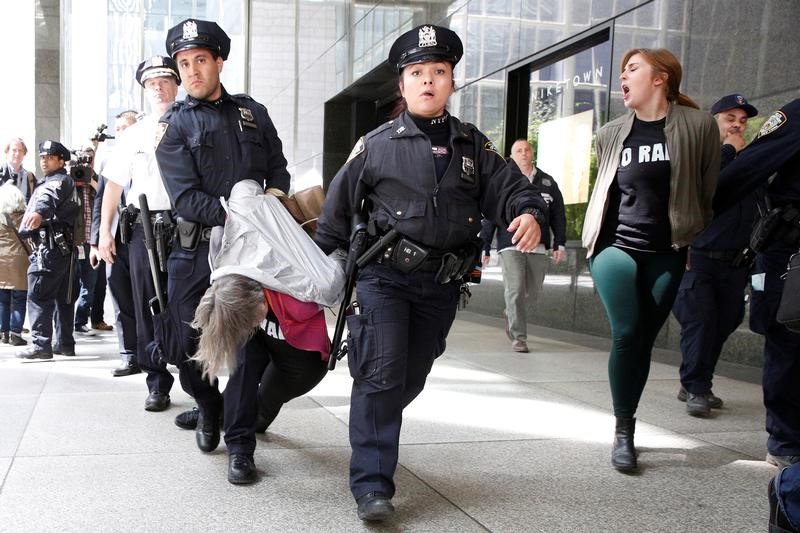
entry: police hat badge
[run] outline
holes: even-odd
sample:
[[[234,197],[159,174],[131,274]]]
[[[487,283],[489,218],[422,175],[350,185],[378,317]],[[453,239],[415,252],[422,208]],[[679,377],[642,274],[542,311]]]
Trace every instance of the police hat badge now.
[[[417,27],[403,34],[393,43],[387,60],[390,66],[398,73],[407,65],[431,61],[449,61],[454,67],[459,61],[463,53],[463,44],[456,33],[447,28],[430,24],[426,24]]]

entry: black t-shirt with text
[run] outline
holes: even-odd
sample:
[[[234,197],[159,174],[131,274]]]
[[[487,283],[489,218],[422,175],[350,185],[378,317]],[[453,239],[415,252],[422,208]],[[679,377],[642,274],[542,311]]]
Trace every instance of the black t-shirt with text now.
[[[649,122],[635,118],[631,132],[624,142],[616,175],[608,195],[608,209],[604,219],[599,241],[604,245],[613,245],[643,251],[658,252],[671,250],[671,230],[668,215],[671,167],[664,133],[665,119]]]

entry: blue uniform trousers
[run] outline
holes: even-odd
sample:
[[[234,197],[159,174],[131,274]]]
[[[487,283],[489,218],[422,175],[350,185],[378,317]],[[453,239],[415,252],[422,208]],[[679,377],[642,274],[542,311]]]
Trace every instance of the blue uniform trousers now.
[[[762,378],[764,401],[766,412],[766,429],[769,435],[767,446],[769,452],[774,455],[800,455],[800,334],[789,331],[786,327],[775,321],[783,287],[781,276],[785,271],[792,250],[775,244],[757,255],[756,273],[764,273],[764,291],[753,290],[751,302],[750,323],[752,330],[765,336],[764,363]]]
[[[784,513],[792,525],[795,530],[800,529],[800,463],[796,463],[778,472],[774,481],[777,496]]]
[[[690,253],[691,269],[684,273],[672,311],[681,326],[680,344],[682,355],[680,370],[680,382],[689,393],[703,394],[711,391],[714,371],[725,342],[741,323],[744,316],[744,291],[747,285],[748,269],[740,267],[734,267],[730,261],[712,259],[697,253]]]
[[[115,311],[116,331],[121,355],[125,362],[136,361],[137,344],[135,312],[133,306],[133,293],[131,281],[128,245],[120,243],[118,232],[115,238],[116,250],[116,256],[113,264],[106,266],[108,286]]]
[[[136,287],[133,302],[135,317],[137,344],[137,362],[147,375],[146,381],[150,392],[158,391],[168,395],[174,382],[172,374],[167,370],[166,363],[162,361],[155,349],[153,319],[149,306],[149,302],[156,294],[145,244],[143,227],[140,223],[135,225],[128,248],[130,261],[130,275],[132,286]],[[167,287],[167,274],[159,271],[162,290]]]
[[[168,279],[167,291],[168,309],[153,317],[157,347],[153,347],[160,352],[156,357],[160,357],[167,362],[177,365],[179,369],[179,379],[183,390],[193,397],[204,416],[217,416],[222,407],[222,396],[219,391],[217,379],[211,382],[203,378],[200,365],[188,359],[196,353],[199,335],[190,325],[193,320],[195,311],[210,282],[210,267],[208,262],[209,244],[206,240],[198,243],[195,251],[186,251],[176,243],[167,261]]]
[[[28,313],[31,326],[32,343],[39,349],[45,351],[52,351],[54,336],[53,325],[54,315],[56,316],[55,333],[56,345],[66,350],[74,349],[73,325],[74,315],[74,304],[66,303],[71,256],[63,256],[59,250],[44,249],[40,255],[34,251],[28,271]]]
[[[348,365],[353,381],[351,396],[349,431],[352,453],[350,467],[350,488],[355,499],[371,491],[379,491],[391,498],[395,492],[394,475],[398,459],[399,440],[403,409],[422,391],[434,360],[445,350],[446,338],[455,316],[459,294],[459,283],[436,284],[433,273],[420,271],[406,275],[386,265],[374,263],[361,270],[357,283],[357,299],[361,309],[361,314],[348,316]]]
[[[256,449],[255,426],[259,409],[269,425],[274,420],[284,403],[308,392],[321,381],[327,372],[327,364],[321,358],[318,352],[300,350],[293,347],[285,341],[271,338],[260,327],[254,336],[237,351],[237,369],[229,375],[229,379],[224,391],[224,407],[225,441],[229,454],[239,454],[252,455]]]

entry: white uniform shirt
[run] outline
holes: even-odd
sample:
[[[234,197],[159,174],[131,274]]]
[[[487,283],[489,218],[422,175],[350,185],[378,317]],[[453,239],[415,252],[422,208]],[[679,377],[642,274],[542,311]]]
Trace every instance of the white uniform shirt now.
[[[109,180],[124,188],[131,185],[126,197],[127,203],[139,207],[139,194],[145,194],[148,201],[148,206],[151,211],[172,209],[169,197],[163,183],[155,155],[155,147],[159,116],[147,115],[124,131],[124,135],[120,136],[111,156],[104,169],[103,175]]]

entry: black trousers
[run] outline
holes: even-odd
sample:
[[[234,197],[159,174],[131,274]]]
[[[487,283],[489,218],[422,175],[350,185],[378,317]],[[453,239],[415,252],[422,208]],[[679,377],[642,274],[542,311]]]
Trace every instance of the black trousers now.
[[[190,326],[201,298],[210,284],[210,267],[208,262],[209,242],[199,242],[195,250],[187,251],[176,245],[171,252],[167,264],[168,275],[167,290],[168,308],[153,317],[155,332],[154,357],[159,357],[166,362],[174,364],[179,367],[179,379],[183,390],[194,398],[202,415],[206,417],[217,417],[222,407],[222,396],[219,391],[217,379],[211,382],[203,378],[200,366],[190,359],[197,351],[199,333]]]
[[[321,381],[327,372],[327,365],[318,352],[300,350],[289,345],[286,341],[270,337],[261,328],[237,353],[238,367],[231,374],[224,392],[225,443],[230,454],[254,454],[256,443],[254,427],[259,409],[270,424],[285,403],[308,392]]]
[[[348,335],[348,364],[352,381],[349,433],[352,452],[350,466],[350,489],[356,499],[369,492],[379,491],[391,497],[395,494],[394,475],[398,460],[400,434],[403,409],[422,392],[435,359],[444,352],[448,333],[456,314],[459,291],[459,283],[437,284],[432,272],[401,273],[386,265],[372,264],[361,269],[357,283],[357,294],[362,313],[347,317]]]
[[[117,254],[114,263],[107,266],[107,275],[108,285],[115,311],[116,330],[121,357],[124,362],[136,361],[137,344],[135,311],[133,305],[133,294],[130,271],[128,246],[120,243],[118,231],[115,240]]]
[[[137,350],[137,361],[139,365],[147,374],[146,380],[149,392],[158,391],[168,395],[174,382],[173,376],[167,369],[166,363],[162,361],[156,349],[153,320],[149,305],[150,300],[155,297],[156,293],[144,240],[144,232],[141,224],[135,224],[129,245],[130,263],[130,272],[132,284],[136,289],[134,295],[133,304],[136,320]],[[167,288],[167,274],[159,271],[162,288]]]
[[[39,350],[51,351],[54,344],[64,349],[73,349],[75,344],[73,335],[74,303],[66,303],[71,256],[64,256],[56,249],[43,249],[40,253],[34,251],[27,275],[28,281],[27,309],[31,327],[32,342]],[[54,314],[56,319],[55,335],[53,329]]]

